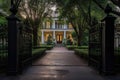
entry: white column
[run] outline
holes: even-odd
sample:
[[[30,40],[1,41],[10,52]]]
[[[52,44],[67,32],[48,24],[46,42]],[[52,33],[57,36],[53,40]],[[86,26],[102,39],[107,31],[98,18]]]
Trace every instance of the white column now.
[[[53,31],[53,35],[54,43],[56,43],[55,31]]]
[[[66,39],[66,31],[64,31],[64,39]]]
[[[55,20],[53,20],[52,27],[54,30],[55,28]]]
[[[55,39],[55,31],[53,31],[53,39]]]
[[[44,43],[44,31],[42,31],[42,38],[41,39],[43,45]]]

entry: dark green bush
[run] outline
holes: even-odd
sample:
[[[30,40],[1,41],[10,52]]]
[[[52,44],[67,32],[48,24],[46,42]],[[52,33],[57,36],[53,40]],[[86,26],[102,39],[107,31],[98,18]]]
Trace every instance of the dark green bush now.
[[[88,49],[74,49],[75,53],[81,57],[87,60],[88,60]]]
[[[77,46],[75,45],[67,45],[66,48],[70,50],[73,50],[77,48]]]
[[[42,44],[39,46],[33,47],[33,49],[43,48],[47,48],[45,49],[49,50],[53,48],[53,45],[50,45]]]
[[[78,46],[78,49],[88,49],[90,47],[86,46]]]
[[[88,49],[90,47],[86,46],[79,46],[73,45],[69,45],[65,47],[70,50],[77,49]]]
[[[52,37],[50,34],[47,39],[47,43],[46,41],[47,45],[52,45],[53,44]]]
[[[38,56],[38,58],[45,54],[46,48],[36,48],[38,49],[33,49],[32,52],[32,57],[33,59],[37,59]]]
[[[66,41],[67,46],[68,45],[72,45],[73,43],[71,39],[70,40],[70,36],[69,35]]]

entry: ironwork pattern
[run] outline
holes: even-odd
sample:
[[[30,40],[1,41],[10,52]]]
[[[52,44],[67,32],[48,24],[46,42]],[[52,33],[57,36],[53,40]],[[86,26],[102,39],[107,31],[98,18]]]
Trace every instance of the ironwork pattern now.
[[[115,62],[116,70],[119,71],[120,71],[120,67],[119,69],[120,65],[120,24],[116,24],[115,29],[114,43],[114,48]]]
[[[94,27],[93,25],[89,31],[89,65],[95,67],[97,69],[102,69],[100,68],[101,66],[102,52],[102,25],[100,22],[98,25],[97,23]]]
[[[8,30],[7,26],[0,26],[0,67],[2,71],[3,69],[7,63],[8,49]]]
[[[30,62],[30,61],[32,57],[32,30],[27,27],[22,25],[21,24],[21,27],[19,23],[20,28],[19,26],[19,43],[18,44],[19,48],[18,46],[19,50],[19,62],[21,67],[24,67],[25,64]]]

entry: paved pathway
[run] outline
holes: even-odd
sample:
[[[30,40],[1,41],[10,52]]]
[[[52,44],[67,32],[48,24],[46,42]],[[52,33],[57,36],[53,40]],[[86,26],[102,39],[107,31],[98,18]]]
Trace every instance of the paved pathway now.
[[[87,63],[80,59],[76,56],[76,54],[75,56],[73,51],[69,51],[63,47],[56,47],[49,51],[47,51],[47,55],[46,55],[41,59],[40,59],[34,63],[33,62],[33,66],[26,70],[23,74],[16,77],[10,77],[0,76],[0,80],[120,80],[120,77],[118,76],[113,76],[105,77],[101,76],[97,73],[98,72],[94,70],[87,66]]]
[[[74,51],[70,51],[63,47],[57,47],[53,48],[53,49],[49,51],[45,51],[47,52],[47,56],[46,54],[42,59],[40,59],[33,64],[33,65],[40,66],[38,65],[47,66],[87,66],[87,62],[86,64],[84,61],[74,54]]]

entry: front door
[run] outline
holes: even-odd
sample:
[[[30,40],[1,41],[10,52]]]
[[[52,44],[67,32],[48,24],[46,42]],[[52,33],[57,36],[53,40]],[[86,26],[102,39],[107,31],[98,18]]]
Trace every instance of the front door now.
[[[58,39],[56,39],[58,44],[61,44],[62,42],[63,37],[62,34],[57,34],[56,38]]]

